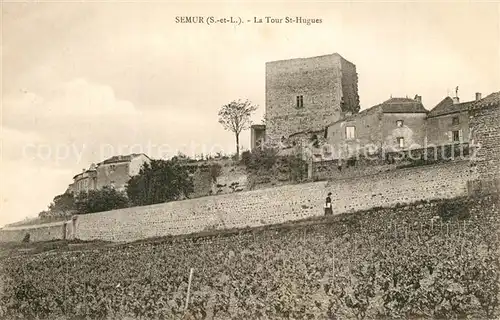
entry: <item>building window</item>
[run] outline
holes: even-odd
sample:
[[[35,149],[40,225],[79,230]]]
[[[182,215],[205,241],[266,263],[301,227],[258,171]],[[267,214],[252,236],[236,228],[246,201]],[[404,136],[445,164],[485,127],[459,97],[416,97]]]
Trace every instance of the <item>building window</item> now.
[[[461,142],[462,140],[462,130],[456,130],[451,132],[451,137],[453,142]]]
[[[355,127],[353,126],[347,126],[346,129],[346,139],[354,139],[355,137]]]
[[[319,146],[319,142],[318,138],[316,134],[315,134],[311,137],[311,141],[313,145],[313,147],[318,148]]]
[[[397,138],[396,139],[397,143],[400,148],[404,148],[404,139],[403,137],[399,137]]]
[[[396,123],[397,127],[403,127],[403,120],[397,120]]]
[[[299,96],[297,96],[296,99],[296,108],[303,108],[303,96],[301,95]]]
[[[458,125],[459,123],[459,117],[453,117],[452,120],[452,125]]]

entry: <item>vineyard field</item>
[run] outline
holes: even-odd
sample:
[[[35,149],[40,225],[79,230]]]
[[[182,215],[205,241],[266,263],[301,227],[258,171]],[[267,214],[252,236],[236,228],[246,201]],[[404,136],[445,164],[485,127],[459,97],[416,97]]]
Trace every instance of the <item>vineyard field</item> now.
[[[390,208],[381,208],[277,226],[200,236],[169,237],[124,244],[65,242],[2,247],[0,257],[0,319],[499,319],[500,267],[498,233],[500,225],[499,198],[495,195],[481,197],[423,202]],[[193,271],[187,311],[185,308],[191,267]]]

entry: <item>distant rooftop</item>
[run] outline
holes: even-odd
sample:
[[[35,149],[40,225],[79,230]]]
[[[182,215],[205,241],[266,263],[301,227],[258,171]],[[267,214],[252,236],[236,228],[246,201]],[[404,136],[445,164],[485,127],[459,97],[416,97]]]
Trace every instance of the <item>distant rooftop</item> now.
[[[432,117],[449,114],[458,112],[467,111],[474,101],[471,101],[459,103],[455,103],[452,98],[448,96],[448,97],[445,98],[440,102],[429,112],[428,117]]]
[[[106,164],[113,163],[126,162],[130,161],[134,158],[146,154],[140,153],[133,153],[135,154],[125,155],[120,155],[114,156],[103,161],[97,164]]]
[[[379,110],[385,113],[428,113],[428,110],[424,108],[423,104],[421,102],[421,97],[417,95],[415,99],[398,97],[391,98],[387,100],[382,103],[366,109],[361,110],[359,113],[353,113],[346,117],[349,119],[353,117],[361,117],[376,111]],[[346,121],[346,118],[341,118],[340,120],[330,123],[328,126],[341,122]]]
[[[470,107],[475,109],[478,108],[482,108],[494,105],[499,105],[500,103],[500,91],[499,91],[491,94],[473,104],[473,105]]]
[[[397,98],[391,98],[380,104],[372,108],[380,107],[384,113],[425,113],[429,112],[423,107],[422,102],[417,100],[409,98],[401,98],[395,97]]]

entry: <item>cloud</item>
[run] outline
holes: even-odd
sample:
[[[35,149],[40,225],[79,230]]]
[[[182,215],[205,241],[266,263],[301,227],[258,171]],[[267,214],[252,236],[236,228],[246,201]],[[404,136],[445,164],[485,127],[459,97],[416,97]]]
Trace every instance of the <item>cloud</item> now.
[[[214,153],[223,150],[226,154],[234,151],[234,138],[232,134],[224,131],[217,121],[217,112],[212,110],[202,110],[203,100],[199,100],[200,107],[197,112],[193,109],[175,105],[165,105],[147,109],[143,112],[134,106],[131,102],[118,99],[110,86],[92,83],[82,79],[75,79],[59,86],[49,94],[43,96],[30,92],[19,92],[6,98],[4,102],[4,125],[7,129],[5,140],[9,140],[4,149],[8,159],[28,161],[43,166],[58,168],[69,168],[79,171],[93,162],[98,162],[114,155],[141,152],[146,153],[153,157],[171,157],[179,150],[188,150],[189,155],[204,153],[217,149]],[[249,139],[246,133],[240,137],[242,142]],[[27,133],[21,137],[20,133]]]
[[[114,145],[130,141],[129,135],[137,131],[137,119],[141,114],[131,102],[118,99],[111,87],[90,82],[84,79],[75,79],[57,86],[49,93],[40,94],[23,90],[2,98],[3,116],[3,124],[0,137],[2,152],[1,174],[0,225],[17,220],[23,216],[34,216],[46,206],[56,194],[64,192],[74,174],[94,161],[102,160],[99,150],[103,142]]]
[[[34,93],[22,90],[16,96],[7,98],[4,104],[4,110],[7,116],[11,115],[17,117],[25,115],[38,118],[49,119],[67,118],[69,121],[73,118],[88,118],[98,116],[119,116],[130,115],[135,116],[138,112],[131,102],[117,99],[112,88],[104,85],[90,83],[82,78],[72,80],[57,87],[50,93],[49,97],[45,98]],[[16,120],[12,118],[6,118],[7,124]]]
[[[10,161],[3,160],[0,167],[0,226],[20,220],[26,217],[34,217],[48,205],[53,197],[58,193],[64,192],[67,185],[71,179],[71,170],[47,168],[32,164],[28,162]]]
[[[13,131],[32,132],[31,140],[26,138],[23,144],[18,144],[18,152],[28,144],[50,144],[53,156],[56,148],[79,149],[94,144],[102,139],[111,143],[127,139],[127,134],[137,132],[137,118],[142,115],[131,102],[118,99],[111,87],[99,84],[91,83],[83,79],[74,79],[57,87],[45,96],[26,91],[21,91],[4,99],[3,104],[3,126]],[[73,153],[67,160],[74,162],[75,158]]]

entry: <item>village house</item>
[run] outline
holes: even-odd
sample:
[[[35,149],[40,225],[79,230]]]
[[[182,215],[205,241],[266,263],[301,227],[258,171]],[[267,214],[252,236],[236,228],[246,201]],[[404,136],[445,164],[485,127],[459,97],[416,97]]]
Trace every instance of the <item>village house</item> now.
[[[342,119],[327,126],[325,133],[326,143],[330,149],[327,153],[331,155],[334,159],[349,157],[360,152],[375,152],[379,150],[394,151],[406,149],[419,148],[423,146],[425,138],[425,130],[427,111],[422,104],[421,97],[417,94],[414,99],[408,98],[392,98],[380,104],[355,114],[348,113],[344,115]]]
[[[82,169],[82,172],[74,176],[73,179],[74,182],[68,187],[68,191],[73,192],[71,193],[77,194],[81,192],[87,192],[91,190],[95,190],[97,187],[97,176],[96,165],[92,164],[88,169]]]
[[[146,154],[131,154],[129,155],[124,155],[114,156],[103,161],[97,164],[93,164],[87,169],[83,169],[82,172],[73,177],[73,183],[69,185],[67,192],[77,193],[100,189],[106,186],[113,188],[119,191],[125,191],[127,184],[131,177],[138,174],[141,168],[145,163],[149,163],[151,160]]]
[[[149,163],[151,159],[146,154],[130,154],[132,155],[118,156],[114,156],[97,164],[97,189],[107,186],[114,188],[119,191],[124,191],[127,184],[131,177],[138,174],[144,163]]]
[[[481,93],[476,93],[475,101],[461,102],[459,101],[459,97],[446,97],[439,103],[428,113],[427,122],[427,143],[430,145],[440,145],[454,143],[466,143],[470,141],[469,124],[469,119],[468,110],[470,109],[474,102],[481,100]]]

